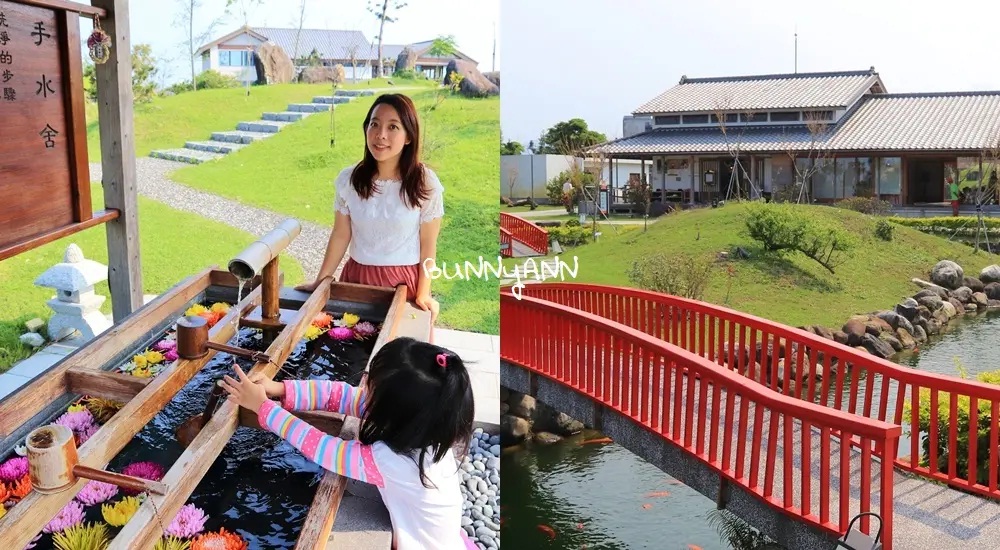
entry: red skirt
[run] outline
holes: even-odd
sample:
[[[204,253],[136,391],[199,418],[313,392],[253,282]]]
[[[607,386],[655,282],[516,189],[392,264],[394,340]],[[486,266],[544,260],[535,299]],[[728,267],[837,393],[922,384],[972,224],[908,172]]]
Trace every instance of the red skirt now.
[[[342,270],[339,280],[344,282],[382,287],[394,288],[404,283],[407,287],[407,301],[414,301],[419,279],[419,264],[404,266],[371,266],[358,263],[353,258],[349,258]]]

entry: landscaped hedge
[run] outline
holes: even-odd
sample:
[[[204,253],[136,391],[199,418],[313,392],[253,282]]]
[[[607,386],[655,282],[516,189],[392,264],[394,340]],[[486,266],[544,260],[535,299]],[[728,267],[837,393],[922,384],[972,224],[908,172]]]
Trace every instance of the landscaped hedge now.
[[[974,231],[978,226],[978,221],[973,217],[941,217],[921,218],[891,217],[888,221],[922,231],[932,233],[961,231]],[[1000,218],[984,217],[983,221],[990,233],[1000,233]]]

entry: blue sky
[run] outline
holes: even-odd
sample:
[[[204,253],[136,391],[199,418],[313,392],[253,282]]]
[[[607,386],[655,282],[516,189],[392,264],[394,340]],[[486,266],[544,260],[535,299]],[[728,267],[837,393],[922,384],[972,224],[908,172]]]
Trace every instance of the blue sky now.
[[[1000,44],[991,28],[1000,18],[1000,2],[955,0],[945,2],[922,0],[841,0],[822,2],[783,0],[697,0],[502,0],[500,18],[504,40],[501,50],[506,61],[502,82],[501,125],[504,139],[520,140],[524,145],[557,122],[579,117],[612,139],[622,134],[622,117],[678,82],[681,76],[700,77],[794,72],[794,32],[798,31],[798,71],[865,70],[874,65],[889,92],[1000,90],[1000,75],[994,60]]]
[[[497,24],[497,44],[496,67],[500,68],[499,33],[499,0],[407,0],[407,6],[398,12],[399,21],[386,25],[384,41],[388,43],[405,44],[431,39],[439,35],[454,35],[459,49],[479,62],[480,70],[489,71],[493,64],[493,28]],[[159,83],[168,85],[182,79],[190,79],[190,60],[184,56],[182,42],[186,40],[186,31],[175,27],[173,23],[179,14],[182,1],[132,0],[130,4],[130,21],[133,44],[150,43],[155,57],[171,61],[158,79]],[[361,30],[372,42],[377,38],[378,20],[367,10],[368,0],[306,0],[306,28]],[[263,26],[297,28],[300,9],[300,0],[264,0],[259,6],[253,4],[249,18],[250,26]],[[196,11],[196,35],[212,21],[224,15],[225,0],[200,0],[203,6]],[[238,0],[231,10],[233,14],[216,27],[216,36],[222,36],[242,26],[244,20],[239,8]],[[85,25],[84,35],[89,32],[89,25]]]

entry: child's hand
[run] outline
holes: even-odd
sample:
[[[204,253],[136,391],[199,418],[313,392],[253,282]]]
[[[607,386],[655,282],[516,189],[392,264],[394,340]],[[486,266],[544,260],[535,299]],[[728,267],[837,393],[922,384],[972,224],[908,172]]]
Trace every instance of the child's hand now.
[[[258,372],[250,375],[249,379],[253,382],[264,386],[268,398],[283,398],[285,394],[285,387],[283,383],[269,379],[262,373]]]
[[[256,413],[267,399],[265,387],[261,384],[255,383],[248,378],[238,365],[234,365],[237,374],[239,378],[238,382],[226,374],[223,378],[223,387],[229,394],[229,400],[243,407]]]

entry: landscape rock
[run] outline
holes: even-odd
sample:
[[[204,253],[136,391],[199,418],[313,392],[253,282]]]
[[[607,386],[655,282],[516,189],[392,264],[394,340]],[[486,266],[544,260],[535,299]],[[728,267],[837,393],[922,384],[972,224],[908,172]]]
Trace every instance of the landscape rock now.
[[[914,331],[913,336],[916,342],[919,343],[925,342],[927,339],[927,334],[923,326],[914,326]]]
[[[846,345],[855,346],[861,345],[861,339],[867,332],[867,327],[860,319],[852,318],[842,327],[842,331],[847,335]]]
[[[548,432],[539,432],[534,435],[534,441],[541,444],[552,444],[557,442],[563,439],[559,436]]]
[[[527,420],[518,416],[508,414],[501,417],[501,430],[500,434],[503,446],[508,446],[515,445],[523,441],[530,431],[530,425]]]
[[[499,87],[486,78],[473,63],[463,60],[453,59],[448,64],[445,77],[443,83],[450,86],[453,80],[452,75],[457,74],[462,76],[459,86],[460,93],[467,97],[485,97],[500,94]]]
[[[966,276],[964,278],[964,286],[968,287],[974,292],[982,292],[984,288],[984,283],[980,279],[972,277]]]
[[[397,57],[395,68],[396,71],[403,71],[414,70],[417,59],[417,56],[415,51],[408,47],[404,47]]]
[[[991,282],[985,285],[984,292],[990,300],[1000,300],[1000,282]]]
[[[1000,308],[1000,300],[999,300],[992,299],[988,300],[988,307],[991,308]]]
[[[301,83],[315,84],[326,83],[339,84],[344,82],[346,77],[343,66],[338,64],[334,67],[310,66],[303,69],[298,76],[298,81]]]
[[[979,278],[984,285],[991,283],[1000,283],[1000,265],[993,264],[984,268],[981,272]]]
[[[508,401],[510,408],[510,414],[527,419],[531,419],[534,417],[537,404],[535,398],[529,395],[523,394],[516,392],[512,392],[511,396]]]
[[[977,304],[973,303],[969,303],[964,305],[966,312],[971,313],[977,312],[978,308]]]
[[[828,340],[835,340],[833,330],[832,332],[829,328],[817,325],[813,325],[812,328],[813,332],[819,336]]]
[[[974,292],[972,298],[972,303],[974,303],[980,307],[988,307],[988,299],[987,295],[983,292]]]
[[[35,348],[39,348],[45,344],[45,340],[43,336],[36,332],[28,332],[20,335],[19,340],[21,343]]]
[[[500,85],[500,71],[491,71],[487,72],[484,72],[483,75],[487,79],[494,84],[499,87]]]
[[[965,308],[964,307],[965,304],[961,301],[955,298],[950,298],[946,303],[952,305],[956,312],[956,314],[960,314],[964,312]]]
[[[888,333],[884,333],[879,336],[880,340],[889,344],[893,348],[894,352],[898,352],[902,350],[904,346],[899,339],[892,335]]]
[[[884,341],[870,334],[865,334],[862,338],[862,346],[871,354],[882,358],[887,359],[893,356],[895,351],[891,345]]]
[[[932,290],[938,295],[942,297],[947,297],[947,289],[937,284],[925,281],[918,278],[914,278],[910,280],[925,290]]]
[[[291,82],[295,74],[295,68],[293,62],[284,49],[274,43],[265,43],[258,48],[253,57],[258,76],[257,85],[288,83]]]
[[[912,298],[908,298],[895,306],[895,312],[908,320],[908,321],[913,322],[918,316],[918,309],[917,311],[918,304],[916,300]]]
[[[948,289],[955,289],[961,286],[964,282],[964,271],[960,265],[950,260],[942,260],[933,267],[930,274],[931,282]]]
[[[911,332],[903,328],[897,328],[896,333],[898,340],[904,349],[911,349],[916,346],[916,342]]]
[[[920,304],[926,307],[928,311],[933,312],[941,308],[944,304],[943,299],[935,295],[924,295],[917,299]]]
[[[959,301],[964,304],[970,302],[973,294],[973,290],[969,287],[963,286],[953,291],[952,296]]]

